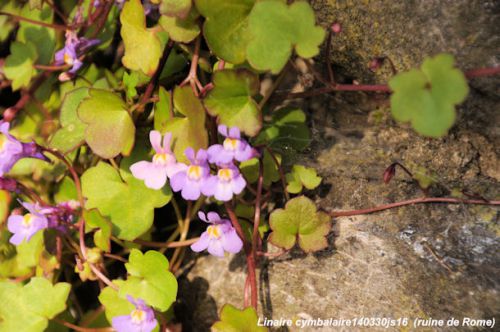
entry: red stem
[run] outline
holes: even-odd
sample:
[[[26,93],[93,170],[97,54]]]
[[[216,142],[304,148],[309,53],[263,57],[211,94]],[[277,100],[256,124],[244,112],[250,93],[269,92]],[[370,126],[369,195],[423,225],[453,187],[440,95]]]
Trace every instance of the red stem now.
[[[354,210],[344,211],[331,211],[327,213],[333,217],[351,216],[369,214],[385,210],[408,205],[427,203],[436,203],[459,204],[468,204],[487,205],[491,205],[496,206],[500,205],[500,201],[471,200],[467,200],[455,198],[449,198],[425,197],[386,204],[370,208]]]
[[[240,237],[244,243],[244,248],[246,256],[247,264],[247,277],[250,284],[251,290],[251,304],[257,311],[257,288],[256,273],[255,266],[256,266],[252,248],[250,244],[247,240],[240,225],[236,215],[233,210],[230,203],[226,201],[225,206],[233,226]],[[249,303],[244,303],[245,308]]]
[[[30,19],[25,17],[2,11],[0,11],[0,15],[4,15],[9,16],[16,20],[20,21],[24,21],[33,24],[47,27],[52,28],[59,30],[65,30],[68,28],[67,27],[63,25],[53,24],[35,20]]]
[[[497,67],[481,68],[480,68],[469,70],[465,72],[465,76],[470,79],[471,78],[487,76],[491,76],[495,75],[500,74],[500,66],[495,66]]]

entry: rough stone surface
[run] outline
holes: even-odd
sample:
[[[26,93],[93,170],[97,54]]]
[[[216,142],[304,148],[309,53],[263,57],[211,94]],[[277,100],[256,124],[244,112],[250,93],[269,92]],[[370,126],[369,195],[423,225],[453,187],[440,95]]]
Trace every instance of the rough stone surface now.
[[[329,236],[329,249],[307,256],[297,249],[283,256],[263,261],[259,270],[259,316],[270,318],[346,318],[365,317],[452,318],[500,318],[500,232],[498,207],[427,204],[398,208],[375,214],[334,219],[334,230]],[[445,138],[427,139],[416,135],[410,127],[392,121],[386,96],[360,93],[346,93],[321,96],[296,103],[308,111],[313,138],[309,149],[296,159],[302,164],[315,167],[324,180],[320,188],[307,194],[324,210],[345,210],[368,207],[423,196],[422,191],[414,181],[400,170],[389,184],[382,183],[383,170],[394,161],[400,161],[415,174],[433,180],[427,195],[436,196],[458,195],[460,191],[490,199],[500,199],[500,161],[500,119],[498,89],[493,80],[476,79],[472,83],[471,95],[459,108],[457,123]],[[373,55],[389,55],[399,70],[419,65],[425,55],[438,53],[442,49],[454,53],[465,68],[495,65],[498,61],[498,37],[494,30],[498,24],[499,3],[494,1],[317,1],[312,1],[322,24],[337,20],[343,23],[345,38],[335,43],[333,58],[341,75],[370,82],[386,79],[384,71],[374,76],[363,67]],[[242,255],[220,258],[194,255],[179,278],[180,288],[177,307],[186,331],[208,331],[223,304],[228,303],[241,307],[245,277],[245,261]],[[352,331],[357,329],[307,328],[300,331]],[[399,328],[379,329],[370,327],[370,331],[399,331]],[[320,63],[316,69],[324,73]]]

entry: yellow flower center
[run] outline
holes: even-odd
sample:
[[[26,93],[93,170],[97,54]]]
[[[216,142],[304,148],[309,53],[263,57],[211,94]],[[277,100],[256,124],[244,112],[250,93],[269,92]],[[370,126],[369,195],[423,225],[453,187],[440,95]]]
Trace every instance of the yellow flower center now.
[[[73,59],[71,55],[66,52],[65,51],[63,58],[64,58],[64,62],[69,65],[72,65],[73,63]]]
[[[29,214],[24,215],[22,223],[23,225],[23,227],[30,227],[33,221],[33,217],[32,215],[28,213]]]
[[[170,154],[164,153],[158,153],[153,156],[153,163],[156,165],[161,165],[163,166],[168,164],[172,161],[172,157]]]
[[[238,139],[226,138],[223,143],[223,146],[225,150],[229,150],[233,151],[238,149],[240,141]]]
[[[6,145],[6,141],[7,141],[5,136],[4,134],[0,134],[0,152],[3,151]]]
[[[196,165],[191,165],[188,167],[187,174],[190,180],[198,180],[201,178],[202,174],[202,169],[200,166]]]
[[[141,323],[145,320],[146,316],[146,312],[142,310],[138,309],[134,309],[131,314],[132,322],[136,324],[140,324]]]
[[[227,168],[223,168],[218,171],[218,176],[220,180],[225,181],[231,181],[233,176],[233,172],[231,169]]]
[[[218,225],[211,225],[207,227],[207,232],[210,238],[215,239],[216,239],[220,238],[221,234],[220,235],[220,230]]]

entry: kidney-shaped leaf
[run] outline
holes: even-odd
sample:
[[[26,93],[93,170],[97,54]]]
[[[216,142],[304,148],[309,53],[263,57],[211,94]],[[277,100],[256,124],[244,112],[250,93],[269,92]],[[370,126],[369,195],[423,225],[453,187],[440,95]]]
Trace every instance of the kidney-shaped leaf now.
[[[467,82],[463,73],[458,69],[454,67],[454,57],[449,54],[441,54],[433,58],[425,59],[420,70],[414,69],[397,75],[389,81],[389,85],[393,92],[391,96],[391,109],[393,116],[397,121],[404,122],[410,121],[414,129],[422,135],[432,137],[440,137],[446,134],[455,121],[455,105],[463,101],[468,93]]]
[[[239,309],[230,304],[225,304],[221,311],[220,317],[220,321],[216,322],[212,327],[212,331],[225,332],[239,332],[243,331],[248,332],[264,332],[268,330],[264,327],[258,325],[258,317],[256,312],[252,307],[248,307],[243,310],[239,310]]]
[[[120,288],[119,293],[122,296],[130,295],[136,298],[138,297],[142,299],[148,304],[163,312],[167,310],[176,299],[178,286],[176,278],[169,270],[169,263],[166,257],[162,254],[156,251],[150,250],[144,254],[136,249],[133,248],[129,256],[129,262],[125,266],[129,275],[127,279]]]
[[[225,70],[216,71],[213,78],[214,87],[209,93],[204,101],[207,111],[213,116],[217,116],[220,124],[224,124],[229,127],[235,126],[249,136],[254,136],[258,133],[262,126],[262,118],[260,110],[257,104],[252,97],[258,93],[259,89],[259,81],[257,75],[245,69],[241,69],[233,70],[229,69]]]
[[[48,320],[53,318],[66,309],[66,302],[71,286],[67,283],[58,283],[53,285],[45,278],[34,277],[25,286],[6,281],[0,282],[0,301],[2,304],[0,307],[0,331],[18,331],[35,332],[44,331],[48,325]]]
[[[78,107],[78,116],[84,123],[88,125],[85,131],[85,139],[92,151],[101,157],[107,159],[113,158],[119,154],[129,155],[133,147],[135,132],[135,126],[123,100],[115,94],[105,90],[89,89],[89,97],[83,100]]]
[[[132,240],[140,236],[149,230],[153,222],[155,208],[162,207],[170,201],[172,195],[167,186],[162,190],[153,190],[146,187],[143,181],[137,179],[125,172],[120,173],[110,165],[102,161],[98,165],[87,170],[82,176],[82,187],[83,195],[87,200],[85,205],[86,209],[90,209],[97,208],[102,215],[110,218],[112,225],[112,233],[122,239],[128,240]]]
[[[248,32],[248,16],[254,5],[255,0],[196,0],[195,3],[198,10],[205,18],[205,22],[203,26],[203,33],[207,43],[211,50],[219,57],[230,63],[239,64],[245,62],[246,53],[246,49],[250,36]]]
[[[123,39],[125,47],[125,54],[122,59],[124,66],[132,70],[140,70],[145,74],[152,76],[157,68],[161,54],[161,44],[154,31],[146,28],[146,23],[144,9],[140,0],[129,0],[124,5],[120,17],[120,21],[122,25],[121,30],[121,35]]]
[[[247,49],[247,59],[254,68],[261,70],[270,70],[274,73],[278,73],[284,66],[288,60],[294,47],[299,56],[306,58],[311,58],[319,53],[319,46],[323,41],[325,34],[324,30],[320,27],[315,25],[315,19],[314,12],[308,3],[304,1],[296,1],[289,6],[285,2],[272,0],[264,0],[256,3],[248,18],[248,27],[251,37]]]
[[[300,247],[307,252],[317,251],[326,248],[328,245],[326,237],[331,227],[330,216],[323,212],[317,212],[315,204],[311,200],[304,196],[299,196],[288,201],[284,209],[278,209],[272,212],[270,216],[270,226],[273,232],[270,235],[270,242],[279,247],[286,249],[291,249],[295,244],[297,240]]]

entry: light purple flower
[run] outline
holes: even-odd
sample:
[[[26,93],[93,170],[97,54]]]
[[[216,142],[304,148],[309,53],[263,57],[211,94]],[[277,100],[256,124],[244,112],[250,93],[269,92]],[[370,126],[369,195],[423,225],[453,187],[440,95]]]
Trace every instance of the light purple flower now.
[[[22,156],[23,148],[22,143],[9,134],[9,130],[10,124],[7,122],[0,122],[0,176],[2,176],[6,173],[10,171],[13,166]]]
[[[11,169],[17,161],[23,158],[36,158],[44,160],[48,160],[42,153],[40,148],[35,142],[24,143],[20,142],[9,133],[10,124],[7,122],[0,121],[0,177],[11,170]]]
[[[39,205],[23,202],[20,203],[30,212],[24,215],[10,215],[8,219],[8,229],[13,235],[9,240],[12,244],[17,245],[21,244],[25,239],[27,243],[38,231],[48,228],[49,224],[46,214],[50,213],[53,210],[45,208],[41,208]]]
[[[118,332],[150,332],[156,327],[158,323],[155,318],[154,311],[149,307],[145,303],[142,299],[133,300],[135,299],[127,294],[127,300],[135,306],[135,309],[128,315],[117,316],[112,318],[112,327]]]
[[[55,57],[55,65],[70,65],[71,69],[67,72],[61,73],[59,79],[63,81],[67,80],[73,76],[80,68],[83,64],[79,58],[85,53],[92,47],[100,43],[99,39],[89,39],[82,37],[80,39],[74,31],[68,30],[66,34],[65,46],[60,50],[56,52]]]
[[[208,154],[210,163],[230,163],[233,159],[242,162],[250,159],[256,156],[257,153],[245,140],[241,139],[240,131],[236,126],[229,129],[224,125],[218,125],[218,131],[222,136],[226,137],[222,145],[220,144],[216,144],[209,147]]]
[[[193,148],[188,148],[184,151],[186,156],[189,160],[191,164],[170,178],[170,183],[172,190],[176,192],[180,191],[183,198],[187,200],[197,200],[201,194],[208,196],[207,193],[211,192],[206,184],[208,179],[210,178],[210,169],[207,160],[207,152],[203,149],[198,150],[196,157]]]
[[[171,150],[170,146],[172,134],[170,133],[166,133],[163,138],[163,146],[162,143],[162,134],[158,131],[150,131],[150,141],[156,154],[152,157],[152,162],[142,161],[137,162],[131,165],[130,169],[134,177],[144,181],[147,187],[156,190],[160,189],[166,184],[167,178],[172,176],[178,172],[183,170],[187,167],[183,164],[177,163],[174,155]]]
[[[207,223],[211,224],[207,228],[198,241],[191,245],[191,249],[196,252],[200,252],[207,249],[210,254],[219,257],[224,257],[224,251],[231,253],[237,253],[242,249],[243,243],[239,236],[237,234],[230,221],[226,219],[221,219],[219,215],[215,212],[208,212],[206,216],[201,210],[198,213],[199,218]]]
[[[240,194],[246,186],[246,182],[244,178],[237,167],[233,164],[226,164],[224,165],[219,165],[219,169],[216,175],[211,176],[207,181],[207,193],[204,195],[210,196],[214,196],[217,200],[222,201],[227,201],[231,200],[234,194]]]

